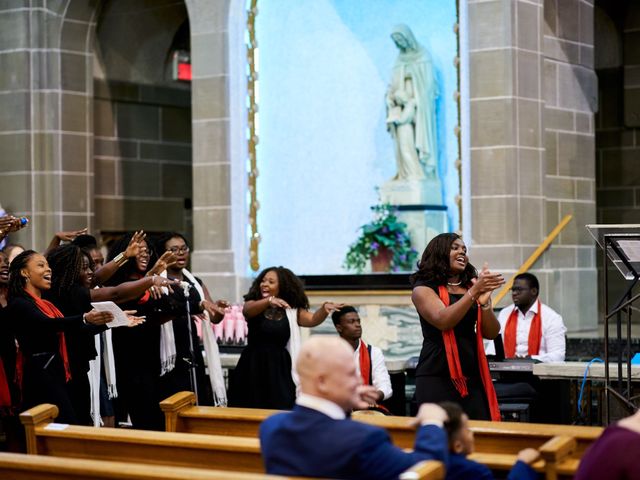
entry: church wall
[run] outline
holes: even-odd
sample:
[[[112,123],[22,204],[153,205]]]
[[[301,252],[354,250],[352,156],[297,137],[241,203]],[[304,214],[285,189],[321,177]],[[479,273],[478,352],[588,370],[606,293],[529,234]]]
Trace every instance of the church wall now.
[[[86,50],[94,30],[94,9],[100,2],[70,1],[50,2],[38,8],[29,8],[30,2],[0,2],[0,68],[2,72],[0,83],[0,157],[2,161],[0,179],[3,207],[19,215],[28,215],[32,220],[31,226],[12,236],[11,240],[43,250],[55,231],[93,227],[93,166],[91,160],[91,94],[90,57]]]
[[[116,232],[138,229],[149,231],[178,230],[191,236],[191,194],[192,190],[191,159],[191,102],[189,90],[140,84],[113,82],[108,83],[100,80],[95,82],[94,111],[94,145],[96,229],[105,232]]]
[[[569,329],[574,331],[596,327],[597,283],[594,246],[583,225],[595,222],[594,112],[596,108],[597,83],[593,69],[593,3],[585,0],[505,1],[469,1],[470,70],[472,238],[471,261],[481,265],[486,259],[492,268],[503,271],[508,279],[566,214],[573,214],[573,220],[531,269],[541,281],[541,298],[562,314]],[[506,295],[500,306],[510,303],[510,295]]]

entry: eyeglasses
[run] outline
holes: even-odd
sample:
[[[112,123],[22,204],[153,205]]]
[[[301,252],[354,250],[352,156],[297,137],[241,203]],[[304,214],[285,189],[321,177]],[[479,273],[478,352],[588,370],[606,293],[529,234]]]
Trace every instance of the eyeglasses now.
[[[189,253],[190,250],[188,246],[184,246],[182,247],[173,247],[167,248],[167,250],[174,254],[180,254]]]
[[[530,288],[526,287],[512,287],[510,290],[515,293],[515,292],[519,292],[527,290],[530,290]]]

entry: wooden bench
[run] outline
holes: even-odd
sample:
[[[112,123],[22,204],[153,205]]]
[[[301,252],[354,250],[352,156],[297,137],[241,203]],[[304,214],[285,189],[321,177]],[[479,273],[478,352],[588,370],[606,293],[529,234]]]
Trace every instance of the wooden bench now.
[[[48,404],[43,404],[20,414],[20,419],[25,428],[27,448],[27,453],[51,456],[148,464],[265,474],[258,438],[170,432],[158,432],[127,429],[99,428],[59,424],[52,422],[58,415],[58,407]],[[418,465],[403,473],[403,479],[443,480],[445,471],[442,462],[430,461]]]
[[[551,470],[556,470],[561,475],[569,475],[576,470],[583,452],[602,434],[602,427],[594,427],[482,421],[470,421],[470,426],[474,433],[476,452],[471,458],[485,464],[494,470],[508,470],[512,466],[519,451],[525,448],[534,448],[539,449],[544,460],[538,462],[533,466],[539,471],[546,471],[548,478],[555,478]],[[165,415],[167,431],[171,431],[218,435],[233,435],[257,438],[260,423],[268,416],[278,412],[277,410],[232,408],[199,407],[195,405],[195,398],[192,392],[180,392],[161,402],[160,406]],[[377,416],[353,416],[355,420],[379,426],[386,429],[390,434],[394,443],[403,448],[412,448],[415,440],[415,428],[410,425],[411,419],[407,417]]]
[[[118,461],[110,461],[55,457],[49,456],[6,453],[0,453],[0,478],[15,480],[63,480],[67,479],[128,480],[285,480],[293,478],[280,476],[190,468],[141,464]]]

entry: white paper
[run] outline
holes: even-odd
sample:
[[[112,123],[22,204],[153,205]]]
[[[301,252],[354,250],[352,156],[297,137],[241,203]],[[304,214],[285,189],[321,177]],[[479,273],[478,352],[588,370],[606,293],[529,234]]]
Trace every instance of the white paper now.
[[[126,315],[123,310],[118,307],[115,303],[110,301],[104,302],[96,302],[90,303],[96,310],[106,312],[112,312],[114,319],[110,322],[105,325],[109,328],[113,328],[123,326],[129,326],[129,321]]]

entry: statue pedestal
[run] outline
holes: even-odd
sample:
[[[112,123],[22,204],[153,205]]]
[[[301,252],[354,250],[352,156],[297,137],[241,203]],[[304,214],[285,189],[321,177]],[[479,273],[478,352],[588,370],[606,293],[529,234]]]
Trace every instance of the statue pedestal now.
[[[398,210],[397,215],[399,219],[407,225],[413,248],[420,253],[431,239],[438,234],[449,231],[447,212],[447,207],[443,205],[440,180],[435,177],[422,180],[390,180],[379,188],[381,202],[396,206]]]
[[[380,187],[379,191],[381,202],[399,206],[404,205],[442,205],[441,181],[437,178],[431,178],[422,180],[390,180]]]
[[[398,219],[406,224],[410,235],[413,248],[418,251],[418,257],[430,240],[438,234],[449,231],[448,225],[447,206],[440,206],[416,205],[414,206],[398,206],[399,210],[397,214]]]

